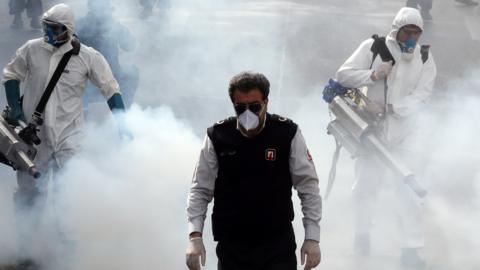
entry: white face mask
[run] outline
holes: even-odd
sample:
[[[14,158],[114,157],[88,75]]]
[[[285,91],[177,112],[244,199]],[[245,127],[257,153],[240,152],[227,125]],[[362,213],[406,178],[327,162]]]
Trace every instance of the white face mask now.
[[[238,120],[241,126],[247,131],[252,130],[258,127],[259,123],[259,116],[247,109],[242,114],[238,116]]]

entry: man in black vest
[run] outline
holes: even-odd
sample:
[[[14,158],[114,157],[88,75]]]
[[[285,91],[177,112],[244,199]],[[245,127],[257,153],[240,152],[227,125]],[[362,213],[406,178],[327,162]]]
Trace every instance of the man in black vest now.
[[[303,220],[305,231],[305,240],[301,249],[301,261],[303,266],[306,257],[305,269],[312,269],[320,263],[320,250],[319,246],[321,210],[322,206],[318,185],[318,181],[313,162],[300,131],[295,123],[286,118],[267,113],[269,82],[265,76],[259,73],[243,72],[233,77],[229,86],[229,93],[237,116],[219,122],[209,128],[195,171],[188,200],[189,242],[187,250],[187,264],[190,270],[200,269],[200,261],[204,266],[206,254],[202,238],[203,227],[208,204],[214,198],[212,221],[214,240],[218,242],[216,250],[218,259],[218,270],[297,270],[296,246],[292,223],[294,216],[292,200],[292,187],[296,189],[302,204]]]

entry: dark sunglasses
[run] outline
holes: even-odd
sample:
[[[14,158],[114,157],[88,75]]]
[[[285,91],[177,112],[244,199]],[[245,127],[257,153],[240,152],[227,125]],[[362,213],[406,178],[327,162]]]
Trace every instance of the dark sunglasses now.
[[[263,103],[259,102],[255,102],[251,103],[236,103],[234,104],[234,108],[237,114],[239,115],[246,111],[248,108],[251,112],[255,113],[259,113],[262,109]]]

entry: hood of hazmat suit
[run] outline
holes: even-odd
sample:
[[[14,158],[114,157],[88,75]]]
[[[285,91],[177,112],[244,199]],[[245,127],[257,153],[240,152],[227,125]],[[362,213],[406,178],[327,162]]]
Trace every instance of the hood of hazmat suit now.
[[[413,57],[410,61],[401,58],[402,53],[401,48],[396,38],[398,32],[401,27],[412,24],[418,26],[423,30],[423,20],[418,10],[411,8],[403,7],[398,13],[393,21],[391,32],[386,37],[386,44],[396,62],[387,79],[388,90],[386,94],[387,104],[391,104],[393,112],[387,115],[384,126],[385,138],[392,146],[409,149],[416,148],[410,142],[417,128],[414,121],[419,112],[430,98],[433,91],[436,74],[436,66],[431,52],[426,62],[423,62],[420,50],[420,46],[417,42],[413,52]],[[381,64],[381,57],[377,56],[372,63],[373,54],[370,50],[374,40],[371,38],[364,41],[337,71],[336,76],[338,82],[345,87],[359,88],[364,86],[368,87],[368,97],[383,107],[385,102],[384,80],[372,81],[371,76],[376,67]]]
[[[65,25],[70,35],[73,35],[75,32],[75,19],[74,14],[70,7],[68,5],[64,4],[59,4],[54,6],[44,13],[41,18],[43,20],[47,20]]]
[[[392,29],[390,33],[390,36],[395,39],[399,30],[403,27],[407,25],[413,25],[418,26],[423,32],[424,28],[423,25],[424,23],[420,13],[417,9],[406,7],[400,9],[400,10],[397,14],[392,23]]]
[[[113,75],[108,63],[100,53],[93,49],[82,44],[78,55],[72,56],[56,85],[48,102],[43,117],[45,122],[40,128],[39,136],[42,141],[38,148],[38,153],[34,161],[40,164],[53,159],[61,167],[67,158],[73,154],[80,147],[83,136],[83,119],[82,98],[87,80],[90,80],[107,100],[112,97],[115,93],[119,93],[119,86]],[[2,84],[10,80],[17,80],[22,82],[24,90],[23,111],[27,121],[29,121],[48,83],[64,54],[73,48],[70,41],[57,48],[45,42],[43,38],[30,40],[18,49],[13,57],[3,70]],[[70,7],[64,4],[60,4],[53,7],[44,14],[42,18],[65,24],[72,36],[75,30],[74,15]]]

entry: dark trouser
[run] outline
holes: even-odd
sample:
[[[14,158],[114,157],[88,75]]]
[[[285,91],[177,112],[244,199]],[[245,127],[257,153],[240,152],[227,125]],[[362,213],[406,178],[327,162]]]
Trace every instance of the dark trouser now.
[[[433,0],[407,0],[406,5],[407,7],[411,7],[416,8],[419,6],[420,6],[421,10],[425,12],[431,10],[433,5]]]
[[[296,248],[295,237],[292,229],[287,232],[268,240],[264,240],[259,243],[254,240],[249,243],[235,243],[223,240],[218,242],[216,250],[218,261],[218,270],[297,270],[297,262],[295,252]]]
[[[35,18],[40,16],[41,14],[42,16],[43,8],[42,1],[40,0],[9,0],[9,5],[10,11],[9,13],[13,15],[22,13],[26,8],[27,12],[27,16],[31,18]]]

